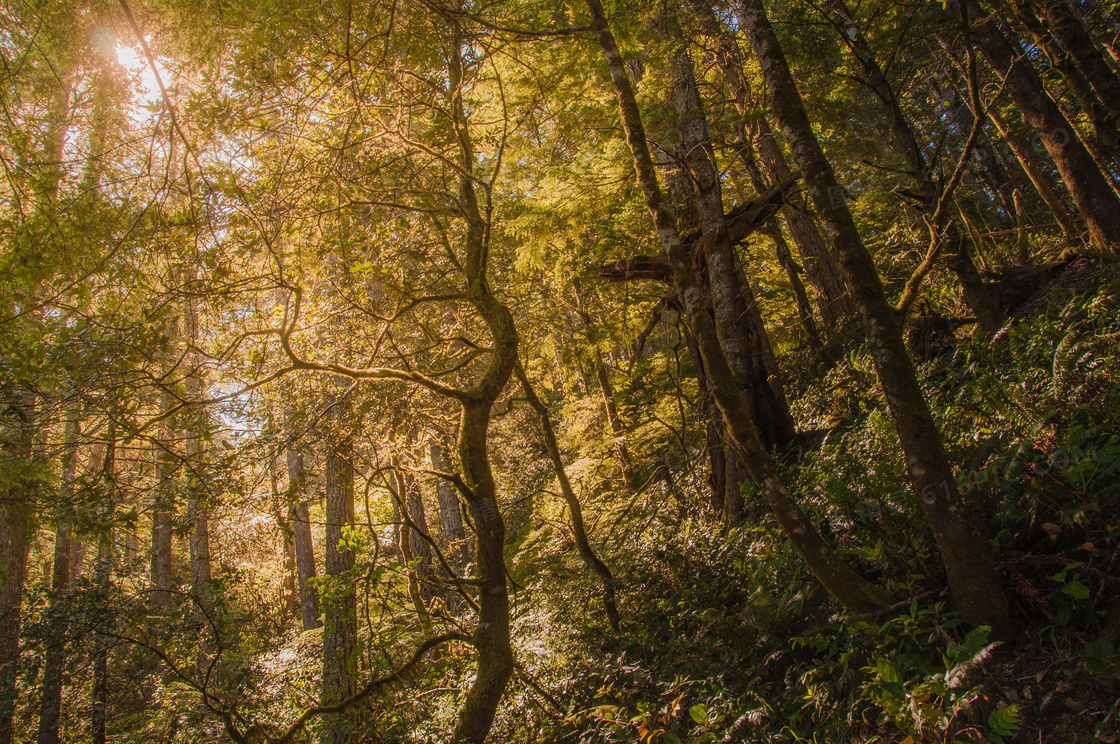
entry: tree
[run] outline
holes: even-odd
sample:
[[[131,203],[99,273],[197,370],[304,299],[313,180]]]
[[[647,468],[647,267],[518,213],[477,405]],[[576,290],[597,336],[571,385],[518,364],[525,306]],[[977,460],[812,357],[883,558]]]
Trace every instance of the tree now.
[[[987,624],[999,638],[1012,635],[1009,615],[990,555],[966,509],[942,443],[941,436],[930,413],[900,332],[894,310],[887,299],[874,263],[866,249],[844,200],[835,196],[840,189],[810,124],[799,92],[761,0],[741,0],[737,9],[742,28],[747,32],[770,91],[775,113],[805,179],[815,206],[833,240],[864,327],[875,364],[905,456],[913,490],[933,531],[955,600],[965,620],[974,625]]]
[[[874,610],[886,605],[885,598],[872,586],[839,560],[823,540],[788,493],[764,447],[739,395],[730,366],[719,345],[716,329],[677,231],[674,216],[663,202],[636,102],[625,67],[599,0],[588,0],[592,23],[618,97],[624,129],[642,191],[673,271],[674,284],[696,338],[712,386],[713,394],[735,443],[744,458],[748,473],[759,487],[781,525],[822,585],[848,609],[858,612]]]

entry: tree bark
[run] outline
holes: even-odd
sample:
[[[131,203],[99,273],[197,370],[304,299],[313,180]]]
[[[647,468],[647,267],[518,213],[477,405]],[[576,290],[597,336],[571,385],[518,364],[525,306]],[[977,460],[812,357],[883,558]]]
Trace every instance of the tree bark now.
[[[431,575],[431,555],[429,551],[425,562],[423,554],[416,552],[423,540],[417,533],[413,503],[413,492],[416,488],[415,479],[400,468],[398,458],[393,457],[393,494],[399,529],[396,534],[399,561],[407,576],[408,591],[421,625],[426,631],[430,626],[431,620],[427,602],[431,595],[430,587],[422,584],[421,579]],[[423,547],[429,547],[425,542]]]
[[[830,7],[837,17],[842,31],[842,37],[859,66],[860,79],[875,95],[889,125],[896,153],[902,160],[913,189],[920,202],[917,209],[924,215],[933,216],[941,189],[934,181],[924,153],[891,85],[861,31],[843,0],[830,0]],[[954,219],[950,218],[946,223],[944,240],[950,247],[946,263],[960,283],[964,300],[975,315],[980,329],[985,333],[994,334],[1001,328],[1005,319],[996,306],[986,285],[972,261],[967,240]],[[996,164],[994,153],[985,158],[987,165]],[[1005,206],[1010,212],[1014,207],[1008,198]]]
[[[1083,28],[1089,31],[1091,39],[1095,40],[1104,49],[1114,66],[1120,65],[1120,47],[1117,43],[1120,39],[1120,27],[1114,14],[1108,12],[1098,0],[1080,0],[1066,4],[1068,8],[1081,23]]]
[[[690,0],[690,4],[704,31],[714,43],[717,61],[744,123],[743,131],[749,134],[750,144],[763,166],[769,183],[754,185],[757,190],[789,182],[793,177],[781,147],[765,118],[759,117],[750,102],[748,81],[743,71],[739,48],[716,17],[709,3],[704,0]],[[826,328],[833,331],[854,313],[843,279],[829,247],[822,238],[812,216],[788,201],[783,204],[782,213],[798,251],[817,300],[819,312]],[[752,167],[755,158],[751,154],[748,169]]]
[[[281,503],[281,494],[279,486],[278,463],[277,458],[273,458],[269,466],[269,471],[273,500],[273,514],[282,544],[282,561],[280,587],[280,597],[285,613],[285,619],[296,614],[299,610],[299,598],[297,586],[297,575],[293,531],[289,518],[285,516],[286,512]]]
[[[19,664],[19,639],[23,593],[36,488],[33,463],[36,414],[34,400],[30,394],[17,389],[8,402],[7,411],[0,413],[6,421],[0,421],[0,458],[8,472],[6,493],[0,494],[0,744],[12,744],[14,735],[13,726],[15,707],[18,696],[16,681]]]
[[[972,39],[990,65],[1005,82],[1025,121],[1031,126],[1050,154],[1068,188],[1077,209],[1089,230],[1091,240],[1101,250],[1120,252],[1120,201],[1067,119],[1045,90],[1036,72],[1022,55],[1017,54],[987,13],[981,9],[976,0],[948,0],[947,7],[958,20],[969,24]]]
[[[1109,69],[1103,86],[1104,94],[1096,90],[1075,60],[1052,33],[1053,23],[1047,18],[1048,23],[1044,24],[1036,14],[1035,6],[1028,0],[1008,0],[1016,16],[1045,53],[1053,68],[1057,71],[1086,116],[1098,141],[1097,145],[1108,159],[1115,161],[1117,149],[1120,145],[1120,132],[1116,124],[1117,110],[1108,108],[1104,99],[1111,94],[1108,83],[1115,78]],[[1067,18],[1076,26],[1081,26],[1067,11],[1063,13],[1055,9],[1051,14]],[[1095,51],[1090,40],[1087,45]],[[1057,3],[1043,3],[1054,7]],[[1071,28],[1065,27],[1066,32],[1072,32]]]
[[[752,479],[769,503],[784,531],[823,586],[846,607],[855,612],[871,611],[886,605],[886,598],[874,587],[841,562],[790,496],[767,453],[743,403],[718,339],[709,306],[704,302],[688,255],[677,231],[674,216],[663,201],[634,93],[623,61],[599,0],[587,0],[594,30],[606,61],[619,101],[624,131],[632,154],[640,187],[673,270],[674,284],[696,338],[712,384],[713,394],[736,444],[742,452]]]
[[[151,599],[154,615],[169,613],[172,597],[172,521],[176,488],[174,455],[171,449],[176,433],[173,418],[167,418],[162,428],[159,447],[156,456],[156,501],[152,515],[151,564],[150,569]],[[161,412],[165,413],[173,406],[170,392],[164,390],[161,394]]]
[[[1007,607],[990,555],[959,492],[938,429],[932,418],[904,343],[893,307],[889,303],[871,255],[864,246],[845,201],[835,197],[840,187],[815,135],[789,67],[760,0],[739,0],[735,7],[741,27],[746,31],[770,90],[773,108],[826,230],[832,238],[860,314],[876,368],[902,446],[911,482],[938,546],[956,604],[966,623],[991,626],[993,637],[1008,638],[1012,633]]]
[[[1063,0],[1036,0],[1049,29],[1080,70],[1115,123],[1120,114],[1120,78],[1108,63],[1095,44],[1089,31]]]
[[[437,477],[435,489],[440,509],[441,524],[443,535],[449,546],[452,566],[456,571],[463,570],[469,559],[468,547],[461,503],[446,480]],[[434,433],[429,440],[429,453],[433,469],[443,472],[450,472],[450,463],[446,460],[442,444]]]
[[[338,383],[330,417],[333,424],[332,441],[325,463],[326,488],[324,574],[332,589],[329,595],[321,597],[325,622],[323,637],[323,688],[320,704],[327,705],[336,703],[354,693],[353,665],[357,641],[356,591],[349,575],[355,565],[355,556],[346,541],[355,521],[352,437],[348,430],[351,425],[349,397]],[[322,744],[350,744],[355,741],[351,714],[343,712],[323,716]]]
[[[104,443],[96,444],[91,459],[91,473],[97,473],[103,495],[103,501],[98,504],[101,520],[95,581],[99,590],[107,597],[110,589],[114,556],[114,522],[118,492],[116,471],[117,457],[116,427],[114,420],[110,418]],[[90,731],[93,744],[105,744],[107,739],[109,683],[109,636],[95,631],[93,654],[93,677],[91,695]],[[102,617],[100,623],[113,623],[112,617]]]
[[[307,486],[303,455],[298,449],[290,448],[286,453],[290,498],[289,515],[296,562],[302,624],[304,631],[321,627],[318,592],[313,581],[316,575],[314,551],[307,500]]]
[[[208,602],[212,576],[209,534],[209,509],[205,483],[206,467],[204,462],[208,413],[205,409],[195,407],[201,406],[203,384],[200,354],[196,351],[198,344],[198,309],[196,300],[192,298],[187,300],[184,335],[190,346],[186,358],[190,366],[185,383],[186,396],[192,408],[186,416],[185,436],[187,448],[186,455],[188,504],[187,511],[191,529],[189,543],[192,592],[198,601]],[[194,268],[190,274],[193,280]]]

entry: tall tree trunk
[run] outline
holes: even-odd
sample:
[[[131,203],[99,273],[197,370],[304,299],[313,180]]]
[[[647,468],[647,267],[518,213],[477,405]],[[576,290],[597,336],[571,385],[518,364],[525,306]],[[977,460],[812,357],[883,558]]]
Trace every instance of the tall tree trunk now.
[[[1117,128],[1116,119],[1118,111],[1109,109],[1100,93],[1096,91],[1075,60],[1053,35],[1050,27],[1042,22],[1036,14],[1035,8],[1029,0],[1009,0],[1016,16],[1045,53],[1053,68],[1057,71],[1086,116],[1098,142],[1098,146],[1109,160],[1115,161],[1117,150],[1120,146],[1120,132]],[[1077,26],[1081,25],[1066,11],[1065,15]],[[1110,92],[1106,80],[1105,87],[1106,94]],[[1115,79],[1109,69],[1108,78]],[[1094,47],[1089,40],[1089,48]]]
[[[356,594],[353,583],[344,577],[354,568],[355,556],[344,540],[355,521],[353,458],[349,397],[339,383],[330,418],[335,427],[325,464],[326,486],[324,573],[327,580],[336,579],[331,585],[334,589],[331,594],[320,598],[326,626],[323,635],[323,686],[321,704],[328,705],[341,701],[353,692],[353,665],[357,639]],[[355,741],[351,715],[343,711],[323,716],[322,744],[349,744]]]
[[[13,726],[15,707],[18,696],[16,681],[19,664],[19,639],[22,603],[33,511],[37,488],[33,464],[36,411],[33,396],[17,389],[7,403],[8,409],[0,415],[9,420],[0,421],[0,462],[7,472],[5,493],[0,494],[0,744],[12,744],[14,735]]]
[[[714,396],[732,436],[743,456],[752,479],[758,486],[788,537],[823,586],[847,608],[857,612],[875,610],[885,605],[887,597],[841,562],[788,493],[751,420],[741,398],[731,370],[720,346],[710,308],[704,301],[688,255],[677,231],[673,212],[663,201],[634,93],[623,61],[599,0],[587,0],[595,32],[619,100],[623,126],[633,158],[638,180],[673,271],[674,284],[698,343],[712,386]]]
[[[186,459],[187,473],[188,517],[191,527],[189,544],[190,554],[192,592],[198,601],[208,602],[212,577],[209,532],[209,511],[206,485],[205,448],[208,437],[206,433],[208,413],[205,409],[199,408],[188,413],[185,435],[187,446]],[[186,309],[184,335],[190,346],[186,358],[190,367],[185,385],[187,400],[194,406],[201,406],[203,384],[200,354],[196,351],[198,344],[198,312],[197,301],[191,298]],[[191,273],[193,279],[194,268]]]
[[[785,399],[780,371],[777,367],[757,304],[730,240],[724,216],[721,182],[716,164],[707,122],[687,47],[683,46],[675,54],[673,94],[682,123],[682,143],[693,181],[695,202],[702,232],[705,256],[710,282],[717,335],[744,398],[744,403],[768,450],[783,455],[796,440],[796,430]]]
[[[1116,16],[1105,8],[1099,0],[1072,0],[1066,6],[1074,16],[1090,34],[1090,37],[1102,47],[1107,57],[1105,61],[1112,60],[1111,66],[1115,68],[1120,65],[1120,45],[1116,42],[1120,41],[1120,23],[1116,21]]]
[[[13,725],[18,692],[16,682],[20,656],[19,638],[22,622],[22,597],[25,583],[30,534],[34,523],[35,504],[41,484],[36,475],[35,453],[36,427],[38,416],[36,399],[30,391],[34,385],[23,386],[24,381],[6,374],[5,391],[10,397],[0,404],[0,466],[4,471],[5,488],[0,493],[0,744],[11,744],[14,736]],[[32,184],[36,211],[53,220],[61,179],[64,173],[63,152],[70,122],[70,70],[59,67],[51,69],[59,84],[50,91],[41,151],[35,153],[38,167]]]
[[[110,590],[113,564],[114,524],[118,493],[116,469],[117,465],[116,427],[114,420],[110,418],[104,443],[96,444],[91,459],[91,472],[98,473],[97,481],[101,486],[103,501],[98,505],[101,519],[101,525],[95,579],[98,588],[107,600]],[[90,731],[93,744],[105,744],[107,740],[109,681],[108,665],[110,644],[108,635],[94,631],[93,676],[91,695]],[[110,616],[102,616],[100,623],[112,625],[115,619]]]
[[[177,490],[176,467],[172,445],[176,435],[174,421],[169,417],[161,429],[159,449],[156,454],[156,497],[152,517],[150,580],[152,590],[151,603],[155,614],[166,614],[170,609],[172,594],[172,523],[175,494]],[[161,396],[161,413],[165,413],[172,407],[172,397],[169,391],[162,391]]]
[[[415,552],[422,540],[416,533],[412,504],[412,492],[415,487],[415,480],[408,477],[399,466],[398,458],[393,457],[393,496],[395,503],[394,512],[397,518],[399,528],[396,535],[399,561],[406,572],[408,592],[418,618],[426,631],[430,626],[430,615],[427,604],[430,594],[421,584],[421,577],[430,575],[431,565],[430,551],[426,565],[421,554]]]
[[[281,539],[283,552],[280,585],[280,598],[285,614],[285,619],[296,614],[300,605],[297,587],[297,575],[293,529],[282,505],[278,474],[278,459],[273,458],[269,466],[269,471],[273,502],[273,514]]]
[[[787,274],[798,309],[799,319],[806,335],[814,363],[819,364],[828,362],[828,354],[815,322],[811,305],[800,277],[802,270],[795,261],[783,234],[778,219],[773,216],[760,231],[768,237],[774,245],[776,258]],[[739,149],[756,192],[763,193],[769,186],[760,171],[755,151],[745,145]]]
[[[603,585],[604,606],[610,627],[617,633],[619,629],[619,617],[616,600],[615,581],[613,573],[593,549],[588,538],[583,519],[582,507],[571,486],[547,408],[537,395],[519,363],[514,369],[530,405],[538,415],[546,448],[561,490],[561,495],[570,510],[573,537],[579,554],[587,568],[598,575]]]
[[[430,578],[433,572],[432,546],[428,541],[430,533],[427,521],[422,491],[416,478],[412,473],[406,473],[404,480],[406,487],[406,503],[412,527],[409,537],[410,550],[414,559],[420,560],[417,570],[420,594],[426,604],[434,595]]]
[[[290,497],[289,518],[292,529],[297,572],[303,630],[310,630],[321,626],[318,593],[313,580],[316,574],[314,552],[307,501],[306,480],[303,455],[298,449],[290,448],[286,453]]]
[[[63,686],[67,647],[66,638],[68,609],[63,598],[69,588],[71,576],[70,566],[71,540],[69,525],[72,515],[76,479],[79,424],[78,412],[74,411],[67,416],[62,453],[59,492],[59,503],[56,509],[56,527],[51,580],[51,603],[48,613],[48,645],[44,662],[37,744],[59,744]]]
[[[93,679],[91,693],[90,731],[93,744],[106,744],[107,738],[109,683],[109,672],[108,668],[109,644],[107,636],[95,634],[93,656]],[[97,582],[100,588],[107,591],[109,587],[110,569],[112,558],[112,541],[111,535],[101,537],[98,555]]]
[[[1006,638],[1013,634],[1006,604],[991,558],[957,488],[938,428],[932,418],[901,335],[895,312],[887,299],[872,257],[864,246],[845,201],[834,197],[839,188],[831,167],[816,138],[786,59],[760,0],[739,0],[735,7],[740,24],[750,39],[771,95],[774,111],[805,179],[811,198],[836,248],[860,314],[877,371],[902,446],[911,483],[938,545],[954,599],[967,623],[992,627],[993,637]]]
[[[744,507],[740,484],[750,479],[719,411],[710,398],[707,402],[707,415],[716,416],[708,433],[713,477],[712,507],[726,525],[733,526],[742,522]],[[745,406],[752,416],[760,416],[758,407],[754,405],[756,390],[762,389],[765,396],[768,385],[767,360],[776,367],[773,355],[767,355],[755,341],[761,334],[756,331],[762,320],[751,317],[749,322],[736,324],[731,329],[733,343],[740,348],[749,350],[747,363],[751,366],[735,379]],[[685,170],[675,164],[662,166],[667,192],[675,212],[678,235],[686,230],[693,231],[701,221],[693,180]],[[711,273],[703,250],[697,256],[693,248],[692,262],[702,299],[710,308],[713,301]],[[773,422],[763,429],[762,418],[754,418],[755,424],[768,454],[780,450]],[[711,388],[699,356],[694,356],[699,382]],[[686,160],[683,147],[678,150],[675,162],[682,163]],[[700,354],[698,349],[690,349],[690,353]],[[712,313],[717,322],[718,335],[718,313]],[[746,282],[741,274],[737,280]],[[784,403],[784,395],[778,398]]]
[[[1045,90],[1040,79],[1028,60],[1014,50],[987,13],[983,11],[976,0],[948,0],[947,7],[959,21],[969,24],[972,39],[990,65],[1005,82],[1025,121],[1031,126],[1050,154],[1069,190],[1075,205],[1088,228],[1092,242],[1102,250],[1120,252],[1120,201],[1067,119]]]

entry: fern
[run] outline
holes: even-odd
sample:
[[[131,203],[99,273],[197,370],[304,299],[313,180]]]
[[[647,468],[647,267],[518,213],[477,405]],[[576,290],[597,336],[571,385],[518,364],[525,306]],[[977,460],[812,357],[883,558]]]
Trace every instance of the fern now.
[[[988,736],[999,744],[1003,744],[1005,738],[1010,738],[1016,733],[1021,723],[1018,704],[1014,704],[1001,707],[988,716]]]

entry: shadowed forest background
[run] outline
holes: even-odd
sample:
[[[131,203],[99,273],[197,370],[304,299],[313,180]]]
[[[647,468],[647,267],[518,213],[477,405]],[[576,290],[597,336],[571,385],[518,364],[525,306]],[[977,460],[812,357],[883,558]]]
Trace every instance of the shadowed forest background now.
[[[2,0],[0,21],[0,744],[78,742],[774,743],[1113,744],[1120,739],[1120,26],[1109,0],[493,0]]]

